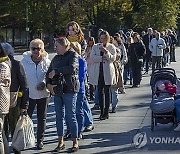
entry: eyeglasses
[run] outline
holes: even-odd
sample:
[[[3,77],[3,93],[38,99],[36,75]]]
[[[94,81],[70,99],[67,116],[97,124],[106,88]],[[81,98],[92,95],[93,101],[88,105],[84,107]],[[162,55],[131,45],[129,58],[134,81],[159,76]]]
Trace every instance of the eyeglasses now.
[[[42,49],[38,47],[31,47],[32,51],[36,51],[34,50],[40,51]]]

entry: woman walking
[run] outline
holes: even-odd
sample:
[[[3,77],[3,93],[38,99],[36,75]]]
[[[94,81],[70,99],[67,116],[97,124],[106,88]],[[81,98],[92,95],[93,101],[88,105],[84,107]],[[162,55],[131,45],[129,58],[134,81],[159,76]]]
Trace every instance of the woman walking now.
[[[53,96],[54,94],[54,100],[56,116],[56,123],[58,138],[58,145],[54,150],[54,152],[59,152],[65,148],[64,139],[64,124],[65,114],[66,116],[67,122],[70,127],[70,132],[73,139],[73,147],[71,148],[71,152],[75,152],[79,149],[78,140],[78,126],[76,116],[76,109],[77,93],[79,90],[79,81],[78,76],[79,70],[78,55],[74,50],[70,48],[70,43],[67,38],[63,37],[55,40],[55,49],[57,53],[57,54],[53,59],[47,73],[46,78],[47,86],[50,91]]]
[[[131,87],[135,88],[133,87],[139,88],[142,77],[142,73],[141,70],[143,62],[143,56],[144,56],[146,51],[145,46],[142,41],[141,42],[140,36],[139,34],[135,34],[133,37],[134,41],[135,42],[131,44],[128,51],[129,52],[129,56],[132,70],[133,78],[133,86]]]
[[[44,148],[43,144],[44,134],[46,126],[46,117],[48,100],[49,96],[49,92],[46,87],[45,79],[46,73],[50,64],[50,60],[48,59],[48,55],[46,51],[44,49],[44,44],[42,40],[38,39],[35,39],[30,42],[30,51],[23,53],[23,58],[21,62],[25,70],[26,75],[29,88],[29,101],[28,114],[32,119],[32,115],[37,104],[37,149],[40,150]]]
[[[115,61],[116,57],[116,47],[110,43],[110,36],[108,32],[106,31],[102,31],[99,36],[100,42],[102,42],[94,45],[90,54],[90,59],[91,57],[92,62],[90,70],[89,79],[90,84],[99,86],[98,87],[99,103],[101,111],[101,113],[99,118],[100,120],[104,120],[109,118],[109,113],[108,115],[110,103],[110,86],[115,84],[116,82],[115,73],[115,69],[113,63]],[[105,96],[105,107],[104,104],[104,98],[103,93]],[[104,90],[104,94],[103,92]]]

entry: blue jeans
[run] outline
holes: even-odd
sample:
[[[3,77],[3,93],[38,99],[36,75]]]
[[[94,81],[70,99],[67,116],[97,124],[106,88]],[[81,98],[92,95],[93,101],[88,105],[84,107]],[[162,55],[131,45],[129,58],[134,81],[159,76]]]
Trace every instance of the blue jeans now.
[[[112,87],[110,88],[111,94],[111,98],[112,108],[115,107],[117,107],[118,99],[118,91],[116,87]]]
[[[86,127],[92,125],[93,125],[93,118],[90,106],[86,98],[86,96],[83,103],[84,115],[84,126]]]
[[[178,100],[175,100],[175,106],[177,119],[178,123],[180,123],[180,99],[176,99]]]
[[[128,76],[129,76],[129,80],[132,81],[133,76],[132,78],[132,70],[130,66],[128,65],[129,66],[125,67],[123,75],[124,79],[124,81],[127,81],[128,80]]]
[[[57,132],[58,136],[63,136],[64,134],[64,124],[65,114],[66,116],[67,122],[70,128],[70,133],[71,131],[72,138],[77,138],[78,136],[78,126],[76,116],[76,107],[77,93],[73,93],[74,92],[70,93],[66,93],[61,96],[54,96],[54,100],[56,116],[56,122]]]
[[[83,131],[85,129],[83,128],[91,125],[93,125],[93,118],[90,106],[86,98],[86,95],[84,94],[80,94],[78,93],[77,97],[76,112],[77,119],[78,125],[78,131],[79,133]],[[70,132],[70,127],[67,119],[66,117],[67,132]]]
[[[86,98],[85,94],[79,93],[78,92],[77,97],[76,110],[76,114],[78,125],[78,131],[79,133],[83,131],[84,127],[84,113],[83,104],[85,103],[86,99]]]

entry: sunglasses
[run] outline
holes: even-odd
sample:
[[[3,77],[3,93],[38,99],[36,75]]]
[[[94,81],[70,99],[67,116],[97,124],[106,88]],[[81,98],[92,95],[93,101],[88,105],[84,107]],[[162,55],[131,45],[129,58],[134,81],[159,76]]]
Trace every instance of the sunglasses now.
[[[36,51],[34,50],[40,51],[42,49],[38,47],[31,47],[32,51]]]

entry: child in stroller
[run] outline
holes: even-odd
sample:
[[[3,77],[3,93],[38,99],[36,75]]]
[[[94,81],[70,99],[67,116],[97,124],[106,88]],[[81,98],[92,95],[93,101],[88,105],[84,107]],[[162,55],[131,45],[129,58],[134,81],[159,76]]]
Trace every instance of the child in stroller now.
[[[167,96],[171,97],[174,97],[177,92],[177,86],[175,84],[171,84],[171,82],[167,80],[166,81],[162,82],[164,81],[159,81],[157,84],[157,89],[153,97],[154,98],[156,98],[160,96],[163,97],[164,96],[165,97],[169,97]]]

